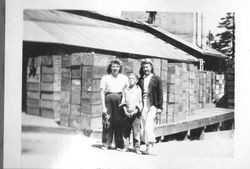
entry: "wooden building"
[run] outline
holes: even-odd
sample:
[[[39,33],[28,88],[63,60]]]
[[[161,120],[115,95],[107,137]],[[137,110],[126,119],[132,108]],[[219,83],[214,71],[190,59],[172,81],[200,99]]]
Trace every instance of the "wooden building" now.
[[[210,71],[199,71],[198,67],[199,63],[197,58],[184,50],[158,37],[153,33],[144,30],[149,27],[139,23],[132,25],[126,21],[115,18],[106,17],[96,14],[92,17],[91,15],[81,16],[66,11],[48,10],[24,10],[23,61],[23,110],[27,113],[49,118],[56,118],[60,119],[60,125],[72,127],[90,131],[101,127],[101,121],[102,113],[99,84],[102,76],[106,74],[106,69],[109,62],[114,58],[119,58],[123,61],[125,74],[133,72],[139,74],[140,60],[143,58],[152,58],[154,63],[155,73],[160,76],[163,82],[164,102],[164,109],[160,123],[169,123],[178,121],[184,119],[196,109],[203,108],[205,104],[211,103],[215,96],[213,95],[215,90],[216,74]]]

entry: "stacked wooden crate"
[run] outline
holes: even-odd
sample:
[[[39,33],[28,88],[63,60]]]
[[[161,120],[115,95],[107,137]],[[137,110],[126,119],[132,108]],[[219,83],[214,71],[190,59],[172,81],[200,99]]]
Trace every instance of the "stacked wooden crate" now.
[[[224,95],[225,93],[225,75],[223,74],[216,74],[215,79],[216,80],[215,83],[215,98],[216,100],[220,100]]]
[[[199,86],[199,74],[197,66],[190,64],[186,65],[188,66],[188,90],[189,92],[188,97],[189,103],[188,107],[189,110],[188,115],[192,115],[194,112],[194,110],[198,109],[198,102]]]
[[[235,92],[234,87],[235,89],[235,71],[234,67],[235,63],[234,64],[234,59],[233,59],[229,61],[227,65],[226,74],[226,86],[227,100],[228,108],[234,108],[234,104]]]
[[[82,72],[82,85],[81,106],[82,128],[83,128],[87,130],[91,130],[95,128],[101,128],[102,126],[102,109],[100,93],[100,82],[102,77],[107,74],[107,67],[109,64],[111,60],[115,58],[115,57],[116,56],[93,53],[85,53],[83,58],[89,58],[83,63]]]
[[[27,95],[26,110],[27,114],[38,115],[40,115],[40,96],[41,88],[40,90],[41,72],[41,57],[32,57],[34,58],[29,58],[27,66]]]
[[[167,110],[168,118],[167,116],[168,122],[174,122],[179,120],[179,115],[180,105],[182,90],[180,90],[180,68],[178,65],[178,63],[168,63],[168,72],[167,89],[168,93],[167,94]]]
[[[71,56],[69,55],[64,55],[63,57],[62,55],[62,60],[61,67],[62,65],[61,72],[61,96],[60,103],[61,101],[60,108],[60,125],[68,127],[69,125],[71,109],[70,103],[71,101]]]
[[[168,90],[167,86],[168,82],[167,79],[168,81],[168,61],[166,60],[161,60],[161,67],[160,76],[162,81],[163,97],[163,109],[161,114],[160,123],[161,124],[167,123],[167,104]]]
[[[53,118],[59,118],[60,114],[60,110],[61,86],[61,56],[59,55],[54,55],[52,56],[41,56],[41,66],[42,64],[41,71],[41,106],[40,104],[41,111],[41,115],[42,117]]]

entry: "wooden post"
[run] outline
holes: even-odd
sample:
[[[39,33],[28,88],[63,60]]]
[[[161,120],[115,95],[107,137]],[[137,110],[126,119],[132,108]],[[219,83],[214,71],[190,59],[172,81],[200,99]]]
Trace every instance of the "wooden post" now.
[[[3,146],[4,126],[4,76],[5,71],[4,66],[5,58],[4,60],[5,54],[4,56],[5,50],[4,51],[5,47],[5,11],[1,11],[0,20],[0,57],[0,168],[3,168]],[[3,0],[0,5],[1,7],[1,9],[5,10],[5,0]]]

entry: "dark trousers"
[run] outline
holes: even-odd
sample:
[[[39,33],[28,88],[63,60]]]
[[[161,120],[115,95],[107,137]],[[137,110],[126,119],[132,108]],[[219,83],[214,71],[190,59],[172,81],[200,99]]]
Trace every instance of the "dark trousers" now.
[[[125,148],[129,148],[130,139],[131,129],[133,132],[133,144],[134,148],[139,149],[140,147],[141,124],[140,119],[135,116],[134,116],[130,118],[126,117],[124,119],[124,125],[123,134],[124,146]]]
[[[120,102],[121,102],[122,94],[113,93],[109,93],[105,95],[105,103],[107,110],[107,114],[109,115],[109,119],[107,120],[103,115],[103,127],[102,138],[102,142],[106,147],[110,147],[112,143],[113,137],[114,135],[115,147],[118,148],[122,148],[124,147],[124,143],[122,137],[122,132],[124,124],[123,122],[124,120],[124,116],[121,114],[119,106]],[[107,124],[106,122],[108,122],[108,126]]]

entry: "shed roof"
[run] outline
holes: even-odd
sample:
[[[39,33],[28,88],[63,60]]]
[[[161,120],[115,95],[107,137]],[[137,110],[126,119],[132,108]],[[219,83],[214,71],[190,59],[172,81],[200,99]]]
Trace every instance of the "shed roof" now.
[[[200,48],[193,44],[187,41],[186,41],[179,37],[161,28],[152,26],[146,23],[142,23],[146,26],[150,27],[150,28],[159,32],[163,34],[169,38],[170,38],[175,41],[194,51],[195,51],[200,54],[206,56],[211,56],[221,58],[228,58],[228,56],[208,46],[203,46],[203,48]]]
[[[164,41],[151,34],[139,29],[95,19],[76,15],[61,11],[51,10],[24,10],[24,33],[23,40],[26,41],[36,42],[53,43],[71,45],[105,50],[119,52],[163,58],[184,61],[197,61],[196,58]]]

